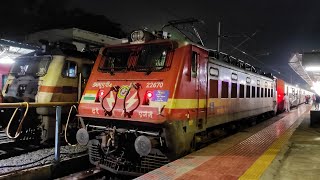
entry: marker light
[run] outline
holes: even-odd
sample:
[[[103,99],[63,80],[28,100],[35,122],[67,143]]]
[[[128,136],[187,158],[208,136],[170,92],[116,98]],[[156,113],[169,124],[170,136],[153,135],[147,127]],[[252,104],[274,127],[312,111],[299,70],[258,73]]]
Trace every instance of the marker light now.
[[[101,99],[104,95],[104,90],[100,89],[99,90],[96,95],[95,102],[100,102]]]
[[[147,92],[147,96],[148,98],[152,98],[153,95],[152,92]]]

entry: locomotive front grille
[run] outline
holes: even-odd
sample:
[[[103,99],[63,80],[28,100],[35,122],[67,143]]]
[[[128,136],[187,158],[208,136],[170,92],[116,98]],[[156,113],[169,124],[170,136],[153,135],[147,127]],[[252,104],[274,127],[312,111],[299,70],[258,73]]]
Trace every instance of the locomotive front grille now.
[[[158,168],[168,163],[169,163],[169,159],[158,149],[152,149],[149,155],[141,157],[137,162],[132,162],[125,158],[127,156],[124,154],[112,154],[105,156],[102,152],[100,148],[100,142],[97,140],[90,140],[89,145],[89,154],[90,162],[93,164],[101,167],[116,174],[130,175],[135,176],[139,176],[143,174]]]

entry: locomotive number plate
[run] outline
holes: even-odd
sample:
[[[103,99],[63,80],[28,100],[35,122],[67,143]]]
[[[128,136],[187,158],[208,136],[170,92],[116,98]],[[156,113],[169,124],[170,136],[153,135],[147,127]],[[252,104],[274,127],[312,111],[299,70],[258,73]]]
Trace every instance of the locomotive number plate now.
[[[163,86],[163,82],[147,82],[146,88],[162,88]]]

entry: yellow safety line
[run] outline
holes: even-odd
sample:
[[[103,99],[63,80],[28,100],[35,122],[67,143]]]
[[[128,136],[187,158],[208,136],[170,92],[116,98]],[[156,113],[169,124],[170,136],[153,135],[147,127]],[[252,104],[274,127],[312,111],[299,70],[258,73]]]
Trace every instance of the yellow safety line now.
[[[257,159],[254,163],[239,179],[240,180],[248,180],[259,179],[261,176],[269,166],[271,163],[275,158],[284,145],[285,142],[287,142],[296,128],[298,126],[295,126],[294,124],[282,135]],[[298,125],[300,124],[299,122]]]

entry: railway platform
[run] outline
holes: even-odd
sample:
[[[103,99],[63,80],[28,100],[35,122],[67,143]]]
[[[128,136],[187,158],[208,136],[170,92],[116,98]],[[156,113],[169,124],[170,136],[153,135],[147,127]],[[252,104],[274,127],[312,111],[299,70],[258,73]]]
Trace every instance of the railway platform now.
[[[279,115],[277,120],[270,121],[261,123],[245,131],[240,132],[211,145],[168,164],[137,178],[139,180],[154,180],[177,179],[181,180],[194,179],[200,180],[201,179],[318,179],[320,175],[319,169],[320,167],[320,129],[309,127],[311,105],[302,105],[290,111]]]

